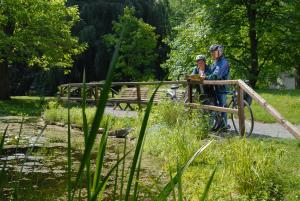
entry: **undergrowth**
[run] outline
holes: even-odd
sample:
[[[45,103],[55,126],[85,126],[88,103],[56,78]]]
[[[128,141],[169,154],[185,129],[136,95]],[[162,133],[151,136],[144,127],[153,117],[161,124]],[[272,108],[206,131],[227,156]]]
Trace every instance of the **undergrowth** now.
[[[189,200],[195,200],[199,199],[199,195],[203,190],[210,174],[216,163],[218,163],[219,167],[214,179],[215,180],[211,187],[212,192],[209,196],[208,200],[238,200],[242,201],[251,200],[267,201],[276,200],[299,200],[300,192],[300,157],[299,155],[300,147],[296,140],[264,139],[254,138],[246,139],[242,139],[238,137],[230,137],[217,141],[198,158],[182,177],[183,191]],[[178,103],[166,102],[153,108],[152,116],[149,122],[149,126],[145,146],[145,151],[150,154],[163,160],[163,168],[167,171],[176,169],[177,161],[181,163],[203,143],[207,140],[208,133],[206,119],[200,115],[195,111],[190,111]]]

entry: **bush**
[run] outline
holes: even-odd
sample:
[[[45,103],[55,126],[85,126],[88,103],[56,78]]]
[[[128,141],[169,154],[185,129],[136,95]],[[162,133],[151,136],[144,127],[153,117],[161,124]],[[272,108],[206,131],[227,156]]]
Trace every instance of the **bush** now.
[[[200,119],[198,112],[194,110],[190,110],[184,107],[183,103],[178,103],[167,101],[161,103],[153,108],[152,112],[147,136],[145,146],[146,151],[151,154],[167,161],[169,161],[175,166],[177,159],[182,163],[189,159],[194,152],[200,147],[200,141],[207,137],[208,133],[206,121],[204,119]]]

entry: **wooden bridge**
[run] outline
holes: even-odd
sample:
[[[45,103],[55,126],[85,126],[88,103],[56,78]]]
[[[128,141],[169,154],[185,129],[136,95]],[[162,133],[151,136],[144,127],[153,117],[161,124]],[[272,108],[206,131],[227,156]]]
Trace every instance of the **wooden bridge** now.
[[[167,81],[159,82],[161,81],[145,82],[113,82],[110,95],[108,102],[113,102],[136,103],[140,108],[142,104],[147,104],[149,100],[145,97],[142,93],[141,87],[145,86],[162,84],[165,85],[177,84],[186,85],[188,88],[188,100],[186,105],[195,108],[201,108],[214,111],[231,113],[238,114],[239,122],[239,133],[245,134],[245,129],[244,98],[244,93],[246,93],[271,115],[286,129],[292,134],[295,138],[300,139],[300,131],[293,125],[288,121],[274,108],[264,99],[250,87],[246,83],[241,80],[189,80],[177,81]],[[192,102],[192,89],[194,84],[213,85],[234,85],[238,93],[238,109],[230,108],[220,107],[208,105],[203,105]],[[68,84],[64,84],[59,86],[59,99],[66,100],[81,100],[80,96],[81,92],[83,86],[82,83],[72,83]],[[88,98],[87,101],[93,101],[98,102],[100,93],[104,85],[104,82],[94,82],[92,83],[87,83],[86,86],[88,94]],[[121,99],[115,98],[118,93],[113,87],[129,86],[135,89],[134,92],[136,95]],[[72,92],[68,96],[68,91]],[[159,102],[159,99],[156,99],[156,102]],[[75,97],[73,96],[75,93]]]

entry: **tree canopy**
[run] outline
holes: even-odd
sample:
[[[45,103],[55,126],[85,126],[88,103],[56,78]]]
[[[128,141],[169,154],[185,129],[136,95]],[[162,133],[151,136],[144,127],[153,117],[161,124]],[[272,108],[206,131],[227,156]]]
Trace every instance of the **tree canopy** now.
[[[188,72],[190,67],[194,64],[194,55],[201,53],[208,53],[207,49],[211,44],[218,43],[224,46],[226,56],[230,60],[233,77],[238,78],[249,79],[252,86],[256,87],[257,81],[261,86],[276,78],[280,72],[285,72],[295,68],[296,58],[299,58],[299,41],[296,41],[299,35],[297,28],[299,24],[299,20],[295,14],[295,7],[299,5],[299,1],[291,1],[269,0],[258,1],[230,0],[225,1],[217,0],[210,0],[208,1],[194,1],[189,3],[185,1],[187,5],[185,10],[189,9],[188,16],[184,21],[179,23],[175,29],[175,36],[167,41],[171,48],[170,58],[163,67],[171,70],[171,74],[174,78],[181,71]],[[194,7],[188,5],[194,4]]]
[[[9,97],[9,90],[8,65],[17,62],[24,62],[31,66],[35,65],[45,69],[55,67],[71,67],[73,63],[73,56],[79,54],[84,50],[85,46],[78,43],[77,38],[71,35],[71,29],[75,23],[79,20],[78,9],[76,6],[66,8],[64,0],[52,0],[48,1],[40,0],[4,0],[0,2],[0,35],[1,39],[0,44],[0,85],[5,87],[1,87],[0,94],[0,99],[5,99]]]
[[[80,54],[84,49],[85,46],[79,44],[77,38],[71,35],[71,29],[79,19],[78,8],[75,6],[66,8],[64,0],[52,0],[48,1],[40,0],[28,0],[24,1],[20,0],[1,0],[0,15],[0,34],[1,38],[0,47],[0,58],[10,63],[18,61],[25,61],[30,65],[37,65],[45,68],[54,67],[68,67],[72,66],[73,62],[72,56]]]
[[[68,0],[68,5],[78,5],[79,7],[81,20],[73,29],[73,33],[79,37],[80,41],[87,42],[89,45],[88,49],[82,55],[79,61],[77,62],[72,70],[72,80],[76,82],[81,81],[81,76],[84,68],[86,69],[87,79],[88,81],[105,79],[105,77],[109,64],[111,56],[111,52],[103,38],[104,35],[114,33],[112,21],[118,21],[119,17],[123,15],[124,8],[127,6],[135,8],[134,16],[143,19],[144,22],[155,27],[155,33],[159,35],[158,41],[156,47],[156,51],[158,55],[155,60],[155,64],[153,67],[155,71],[155,77],[164,77],[163,72],[159,65],[165,60],[167,53],[168,47],[160,41],[169,33],[170,29],[168,11],[168,0],[131,0],[127,1],[121,0]]]
[[[134,8],[125,7],[123,16],[121,16],[119,21],[113,23],[114,34],[108,34],[104,36],[109,47],[113,48],[115,44],[120,37],[122,31],[123,31],[124,39],[121,44],[120,51],[120,56],[116,65],[116,72],[114,78],[117,80],[129,81],[132,80],[149,80],[149,78],[154,78],[154,69],[153,69],[155,58],[156,60],[157,55],[155,51],[158,36],[155,33],[155,28],[150,25],[146,23],[141,19],[134,17]]]
[[[86,69],[87,81],[97,81],[105,79],[112,54],[112,45],[120,33],[120,26],[126,23],[127,31],[118,64],[119,68],[114,81],[134,80],[163,79],[168,72],[171,79],[176,79],[178,74],[190,74],[195,64],[195,58],[196,54],[205,54],[208,58],[208,62],[212,62],[208,49],[211,44],[220,44],[224,46],[224,52],[231,65],[231,79],[249,79],[253,87],[265,87],[278,78],[279,73],[286,72],[297,76],[300,88],[300,27],[299,0],[205,0],[66,0],[1,0],[0,5],[0,81],[2,86],[9,86],[9,80],[1,77],[7,77],[8,71],[12,72],[13,80],[19,80],[18,75],[24,73],[24,66],[34,66],[26,69],[26,75],[21,83],[25,86],[23,92],[34,84],[39,87],[48,76],[49,82],[48,87],[55,80],[61,79],[70,82],[81,82],[83,69]],[[37,80],[35,73],[42,73],[36,69],[52,69],[43,73],[43,78]],[[9,96],[8,87],[0,90],[1,98]],[[65,77],[62,72],[53,67],[62,67],[71,73]],[[59,81],[55,81],[52,92],[54,92]],[[127,6],[134,9],[134,12],[129,10],[123,9]]]

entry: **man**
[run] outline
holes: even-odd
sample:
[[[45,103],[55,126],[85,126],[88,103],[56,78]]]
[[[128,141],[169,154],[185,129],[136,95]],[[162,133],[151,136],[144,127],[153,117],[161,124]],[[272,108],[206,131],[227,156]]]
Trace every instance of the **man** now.
[[[214,61],[213,65],[211,67],[211,74],[205,77],[206,80],[227,80],[229,79],[229,75],[230,67],[228,62],[225,58],[223,54],[223,47],[220,45],[212,45],[210,48],[210,52]],[[220,85],[216,87],[217,106],[221,107],[225,107],[226,105],[227,99],[226,92],[227,94],[227,89],[226,85]],[[227,114],[224,112],[221,113],[222,118],[222,122],[214,128],[214,130],[225,129],[225,130],[230,127],[227,124]]]

